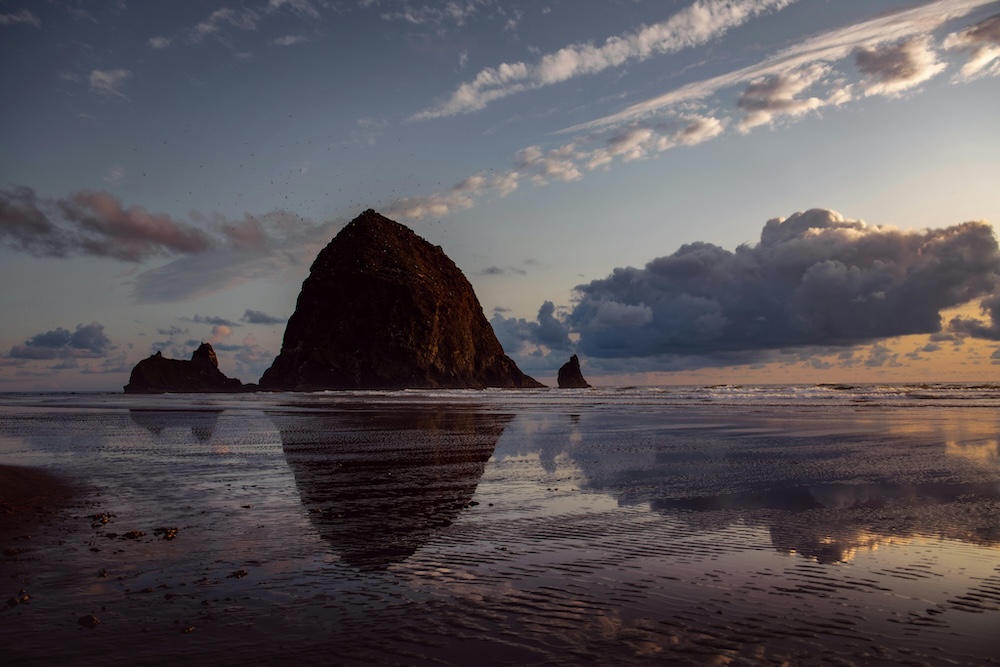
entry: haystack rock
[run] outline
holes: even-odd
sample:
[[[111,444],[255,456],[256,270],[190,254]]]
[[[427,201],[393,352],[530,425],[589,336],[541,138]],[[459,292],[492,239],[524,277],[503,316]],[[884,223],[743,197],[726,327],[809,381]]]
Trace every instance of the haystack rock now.
[[[561,388],[590,388],[591,386],[583,377],[578,357],[574,354],[567,363],[560,368],[558,372],[558,386]]]
[[[133,368],[129,382],[124,388],[125,393],[184,393],[249,391],[255,389],[255,385],[244,385],[237,379],[228,378],[219,370],[216,353],[210,344],[203,343],[192,355],[191,360],[167,359],[159,352],[141,361]]]
[[[319,253],[299,294],[295,310],[287,324],[280,353],[260,381],[260,389],[304,391],[330,389],[541,387],[540,383],[522,373],[502,349],[466,277],[439,247],[430,244],[406,227],[369,209],[350,223]]]

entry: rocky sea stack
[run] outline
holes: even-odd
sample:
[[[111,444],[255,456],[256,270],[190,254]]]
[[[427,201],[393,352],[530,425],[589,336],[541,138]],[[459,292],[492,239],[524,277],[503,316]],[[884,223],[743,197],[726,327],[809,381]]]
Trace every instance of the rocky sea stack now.
[[[432,245],[404,226],[369,209],[350,223],[318,255],[301,289],[294,312],[287,324],[280,354],[260,380],[260,389],[287,390],[432,388],[541,387],[540,383],[522,373],[502,349],[467,279],[440,247]]]
[[[216,353],[210,344],[203,342],[192,355],[191,360],[167,359],[159,352],[139,362],[132,370],[129,382],[124,388],[125,393],[146,393],[232,392],[249,391],[257,388],[253,385],[245,385],[237,379],[228,378],[219,370]]]
[[[567,363],[560,367],[557,380],[559,388],[589,388],[592,386],[587,383],[582,374],[578,356],[574,354]]]

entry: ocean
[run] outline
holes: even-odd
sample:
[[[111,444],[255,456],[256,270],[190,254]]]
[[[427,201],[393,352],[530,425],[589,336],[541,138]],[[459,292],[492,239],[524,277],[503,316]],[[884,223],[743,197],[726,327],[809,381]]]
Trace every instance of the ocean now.
[[[0,532],[0,597],[0,642],[4,664],[103,664],[668,665],[1000,665],[1000,384],[840,385],[631,387],[584,390],[530,390],[273,393],[224,395],[0,394],[0,465],[36,467],[60,476],[78,489],[68,504],[38,519],[12,517]]]

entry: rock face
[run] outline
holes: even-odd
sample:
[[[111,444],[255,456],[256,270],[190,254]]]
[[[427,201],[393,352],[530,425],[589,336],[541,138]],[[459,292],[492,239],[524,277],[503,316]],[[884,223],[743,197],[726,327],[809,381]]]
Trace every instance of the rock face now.
[[[582,374],[578,357],[574,354],[567,363],[562,366],[558,372],[558,386],[561,388],[589,388],[592,386],[587,383]]]
[[[129,382],[124,388],[125,393],[168,393],[233,392],[253,390],[254,385],[243,385],[239,380],[226,377],[218,368],[218,361],[214,350],[210,344],[204,343],[193,353],[190,361],[164,358],[160,352],[141,361],[133,368]]]
[[[407,228],[369,209],[346,226],[316,258],[299,294],[295,311],[287,323],[280,354],[260,380],[260,389],[287,390],[431,388],[540,387],[540,383],[522,373],[502,349],[467,279],[440,247],[433,246]]]

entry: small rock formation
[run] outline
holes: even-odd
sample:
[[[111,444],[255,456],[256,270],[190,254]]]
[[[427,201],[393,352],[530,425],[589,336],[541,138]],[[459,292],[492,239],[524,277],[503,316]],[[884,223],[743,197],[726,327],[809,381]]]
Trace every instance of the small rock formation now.
[[[301,391],[335,389],[464,388],[504,387],[509,388],[542,387],[540,383],[522,373],[503,351],[467,278],[439,247],[430,244],[408,228],[368,209],[344,228],[316,258],[300,292],[294,313],[288,321],[280,353],[260,381],[260,389]]]
[[[237,379],[228,378],[219,370],[216,353],[210,344],[203,342],[192,355],[191,361],[164,358],[161,351],[139,362],[132,370],[129,383],[123,388],[126,393],[168,393],[235,392],[254,390],[254,385],[245,385]]]
[[[567,363],[562,366],[558,372],[558,384],[559,388],[589,388],[592,386],[587,383],[582,374],[579,361],[578,356],[574,354]]]

